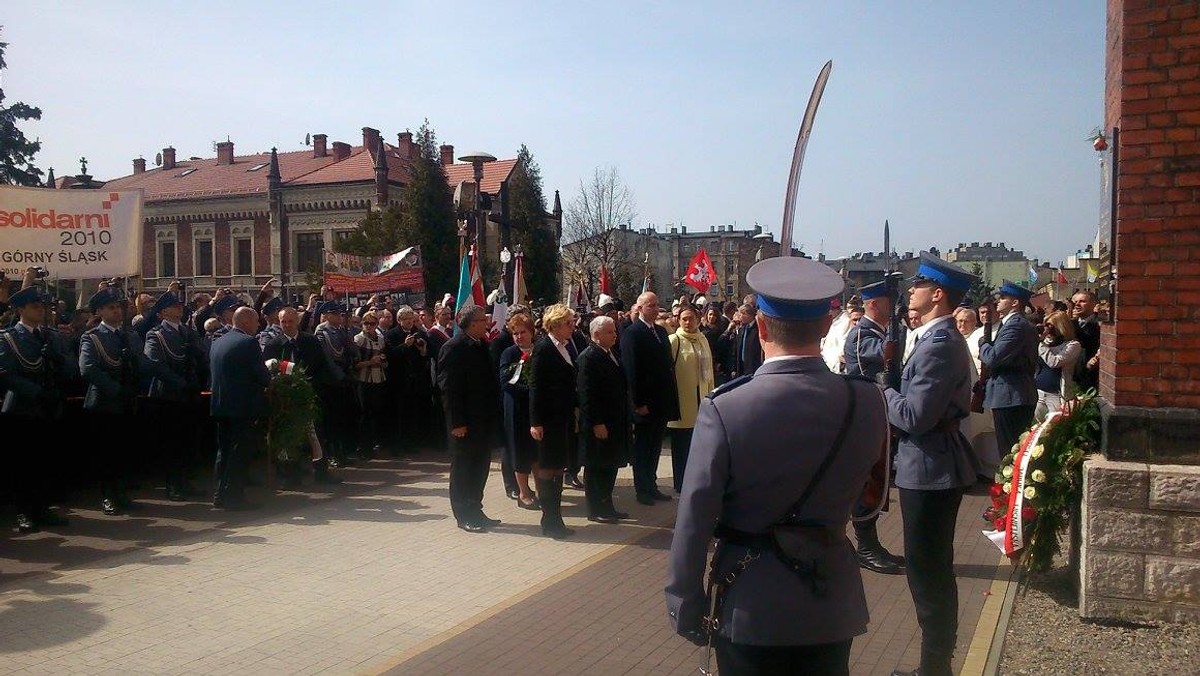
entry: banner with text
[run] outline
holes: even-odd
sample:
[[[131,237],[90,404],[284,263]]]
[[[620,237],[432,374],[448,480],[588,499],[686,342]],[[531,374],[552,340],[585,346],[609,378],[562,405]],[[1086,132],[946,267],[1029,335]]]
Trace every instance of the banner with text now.
[[[0,269],[11,278],[18,278],[30,267],[43,267],[51,279],[95,279],[137,274],[140,266],[143,197],[141,191],[119,191],[34,188],[0,185]]]
[[[385,256],[360,256],[338,253],[328,250],[324,251],[324,283],[337,293],[424,292],[423,265],[419,245]]]

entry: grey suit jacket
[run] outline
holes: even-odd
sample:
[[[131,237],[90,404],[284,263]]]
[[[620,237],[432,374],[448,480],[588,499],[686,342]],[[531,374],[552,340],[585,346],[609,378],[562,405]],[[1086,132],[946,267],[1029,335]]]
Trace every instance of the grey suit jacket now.
[[[1004,321],[994,337],[993,344],[982,344],[980,348],[980,360],[988,369],[984,406],[988,409],[993,409],[1036,404],[1038,396],[1034,378],[1038,362],[1037,346],[1038,342],[1037,329],[1024,317],[1019,314]]]
[[[952,315],[934,321],[918,340],[903,370],[899,392],[889,388],[885,391],[889,422],[901,431],[896,461],[896,485],[902,489],[941,490],[972,485],[976,474],[975,461],[969,442],[952,423],[967,418],[970,411],[971,383],[970,355],[965,340],[956,328]]]
[[[819,356],[764,362],[750,381],[736,381],[702,400],[691,446],[670,556],[666,596],[671,622],[678,633],[695,630],[707,609],[704,592],[707,549],[717,522],[745,532],[760,534],[782,519],[802,493],[833,444],[848,404],[844,378],[830,372]],[[806,645],[844,640],[866,632],[868,613],[858,565],[852,546],[843,538],[838,561],[829,572],[828,595],[814,596],[811,585],[786,568],[772,551],[763,552],[735,582],[725,599],[721,633],[735,642],[756,645]],[[801,516],[844,530],[873,465],[883,449],[887,432],[884,400],[875,384],[853,379],[857,410],[843,447],[803,509]],[[747,549],[723,542],[717,553],[717,569],[723,574],[733,568]]]

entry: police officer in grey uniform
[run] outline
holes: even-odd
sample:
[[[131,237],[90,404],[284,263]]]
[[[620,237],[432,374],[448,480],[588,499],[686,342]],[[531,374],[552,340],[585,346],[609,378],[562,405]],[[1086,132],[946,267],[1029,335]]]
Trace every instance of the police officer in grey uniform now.
[[[911,282],[908,307],[921,315],[922,323],[916,330],[916,344],[902,371],[900,390],[886,389],[889,422],[900,431],[896,478],[902,512],[907,579],[922,631],[921,664],[916,672],[896,671],[892,674],[949,675],[957,631],[957,589],[953,571],[953,541],[957,514],[964,491],[976,481],[971,445],[959,430],[960,422],[970,414],[971,382],[970,356],[965,340],[955,326],[953,313],[976,278],[957,266],[925,253]]]
[[[261,314],[266,324],[262,331],[257,334],[257,339],[261,349],[265,349],[266,345],[274,338],[282,335],[282,331],[279,320],[279,313],[283,308],[285,304],[279,297],[274,297],[263,304]]]
[[[1024,316],[1023,311],[1031,296],[1031,291],[1005,280],[998,293],[997,312],[1000,316],[1000,326],[991,343],[980,341],[980,362],[989,368],[983,407],[993,412],[998,449],[1001,455],[1008,453],[1019,438],[1020,434],[1032,425],[1037,401],[1037,392],[1034,378],[1038,362],[1037,346],[1039,341],[1037,329]]]
[[[76,372],[76,367],[66,356],[56,331],[43,325],[51,298],[32,285],[11,296],[9,303],[17,312],[20,319],[13,326],[0,332],[0,393],[4,393],[0,411],[0,437],[11,445],[16,438],[26,438],[41,431],[56,432],[51,426],[62,417],[63,388]],[[6,461],[11,463],[4,473],[12,480],[12,490],[16,504],[18,529],[22,533],[38,532],[41,526],[67,526],[67,519],[49,510],[46,485],[53,457],[49,452],[22,452],[7,454]]]
[[[328,301],[319,307],[323,322],[316,327],[315,334],[326,356],[328,368],[322,370],[317,383],[317,394],[321,405],[322,415],[317,424],[317,431],[331,467],[343,467],[349,464],[349,456],[356,448],[357,432],[354,426],[356,403],[353,385],[358,352],[357,348],[342,326],[346,309],[337,301]]]
[[[160,322],[147,332],[143,349],[145,367],[150,374],[147,396],[142,402],[146,420],[166,422],[174,433],[171,443],[165,444],[166,484],[167,498],[172,501],[181,502],[200,494],[188,481],[188,471],[195,456],[195,445],[200,423],[197,409],[205,370],[205,356],[200,340],[192,326],[183,320],[184,300],[168,290],[158,298],[150,313]]]
[[[82,409],[95,429],[130,429],[143,370],[143,341],[134,330],[121,327],[122,298],[109,287],[99,291],[88,300],[89,309],[102,320],[97,326],[86,331],[81,337],[78,361],[81,375],[87,387]],[[111,447],[98,452],[104,457],[97,457],[101,494],[101,509],[107,516],[139,508],[125,493],[122,480],[131,467],[127,447]],[[153,320],[152,315],[147,314],[147,321]]]
[[[820,355],[820,341],[831,325],[831,300],[843,293],[842,277],[817,261],[781,256],[754,264],[746,279],[758,294],[757,329],[766,359],[754,374],[729,382],[701,401],[671,549],[666,597],[671,623],[677,632],[698,644],[707,641],[705,614],[720,619],[713,640],[721,674],[847,674],[852,638],[867,631],[868,614],[859,565],[844,530],[872,467],[886,451],[887,429],[884,398],[875,384],[831,373]],[[769,542],[768,530],[796,510],[795,521],[816,527],[824,536],[819,574],[804,574],[787,567]],[[711,572],[722,581],[733,571],[736,579],[714,590],[715,613],[705,592],[705,557],[716,525],[719,540]],[[782,436],[780,424],[805,421]]]
[[[892,314],[894,303],[885,280],[862,286],[860,293],[863,304],[863,315],[857,324],[848,331],[844,345],[844,362],[847,375],[864,377],[873,381],[885,370],[885,345],[888,341],[889,320]],[[897,575],[903,572],[905,558],[893,554],[886,549],[878,539],[877,528],[878,514],[867,517],[871,510],[864,503],[856,506],[854,527],[857,544],[856,552],[861,566],[874,572]]]

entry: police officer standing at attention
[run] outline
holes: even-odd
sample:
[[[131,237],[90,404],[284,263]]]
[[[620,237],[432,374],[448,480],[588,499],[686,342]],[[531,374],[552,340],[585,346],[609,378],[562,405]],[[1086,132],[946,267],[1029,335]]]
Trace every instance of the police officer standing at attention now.
[[[884,280],[863,286],[860,291],[864,314],[857,324],[850,329],[845,338],[844,349],[844,361],[847,375],[864,377],[873,381],[886,369],[884,350],[894,303]],[[877,528],[878,515],[854,522],[855,535],[858,543],[856,550],[861,567],[874,572],[897,575],[903,572],[904,558],[888,552],[878,539]],[[861,504],[855,507],[855,517],[864,517],[871,511]]]
[[[122,298],[110,288],[103,288],[89,299],[89,307],[102,322],[83,334],[80,341],[79,368],[87,389],[82,407],[93,429],[130,429],[143,368],[143,343],[134,331],[121,327],[122,311]],[[127,496],[121,484],[122,477],[129,471],[127,450],[119,446],[108,446],[97,459],[101,493],[101,509],[105,515],[114,515],[139,508]]]
[[[342,328],[345,310],[341,304],[335,301],[327,301],[320,306],[322,323],[317,326],[314,333],[326,355],[328,368],[322,369],[317,377],[317,394],[321,405],[322,415],[318,422],[317,431],[327,459],[327,465],[334,468],[348,466],[350,454],[356,449],[358,434],[354,424],[355,410],[354,375],[358,352],[357,347]]]
[[[188,469],[194,457],[195,441],[199,426],[197,407],[202,385],[201,379],[205,369],[202,348],[194,329],[183,320],[184,304],[182,298],[168,290],[157,299],[150,313],[160,321],[147,332],[143,349],[145,367],[150,375],[150,383],[144,403],[147,420],[167,422],[175,433],[173,443],[166,444],[166,490],[169,501],[180,502],[199,494],[188,482]]]
[[[43,326],[48,298],[32,285],[12,295],[8,303],[18,312],[19,320],[15,325],[0,332],[0,392],[5,393],[0,408],[0,438],[11,439],[35,433],[41,428],[50,432],[48,425],[62,417],[62,389],[75,370],[59,349],[53,330]],[[20,533],[37,533],[41,526],[67,526],[69,520],[50,511],[47,499],[46,482],[51,454],[22,451],[6,456],[12,464],[5,472],[12,479],[18,526]]]
[[[1034,377],[1038,362],[1037,346],[1039,341],[1037,328],[1024,317],[1023,311],[1031,296],[1031,292],[1006,280],[998,291],[997,312],[1000,316],[1000,326],[991,343],[980,341],[980,362],[988,368],[984,406],[993,412],[998,449],[1002,456],[1008,453],[1019,438],[1020,434],[1032,425],[1037,399],[1037,391]]]
[[[820,353],[820,340],[829,331],[831,300],[841,294],[845,284],[838,274],[819,262],[796,257],[776,257],[756,263],[747,273],[747,282],[758,294],[756,329],[766,359],[753,375],[733,380],[706,397],[700,405],[671,548],[666,598],[674,630],[700,645],[712,640],[721,676],[744,674],[847,674],[852,638],[866,632],[868,612],[859,565],[844,530],[872,468],[886,450],[887,430],[884,400],[875,384],[830,373]],[[704,580],[706,554],[714,526],[719,540],[712,567],[711,598],[706,599]],[[777,549],[774,534],[791,544]],[[787,435],[778,433],[782,424],[790,428]]]
[[[959,430],[960,422],[970,414],[971,383],[970,354],[952,315],[976,278],[957,266],[924,252],[909,292],[908,308],[920,315],[921,323],[915,330],[915,345],[902,373],[900,391],[885,389],[889,422],[902,434],[898,449],[896,478],[903,518],[903,532],[907,579],[922,634],[920,669],[912,672],[896,671],[892,675],[949,676],[957,631],[957,589],[953,571],[953,543],[957,514],[964,491],[976,481],[971,445]],[[886,371],[879,379],[886,384]]]

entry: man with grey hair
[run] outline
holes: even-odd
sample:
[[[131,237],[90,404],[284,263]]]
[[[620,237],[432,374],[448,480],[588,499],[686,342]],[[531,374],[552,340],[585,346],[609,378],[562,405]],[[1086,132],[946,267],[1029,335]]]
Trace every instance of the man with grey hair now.
[[[387,356],[387,382],[394,395],[396,453],[401,454],[417,453],[424,444],[429,442],[429,431],[433,417],[432,388],[430,369],[430,359],[437,356],[429,348],[426,335],[413,308],[403,304],[396,310],[396,324],[385,333],[385,352]]]
[[[634,407],[634,435],[632,459],[637,500],[641,505],[654,505],[656,501],[666,501],[672,499],[658,488],[656,474],[667,422],[679,418],[679,403],[673,372],[673,363],[666,330],[655,324],[659,311],[658,296],[652,292],[644,292],[638,298],[639,315],[621,337],[621,357]]]
[[[584,484],[589,520],[602,523],[614,523],[628,517],[628,513],[618,511],[613,502],[613,490],[618,471],[627,464],[629,455],[629,421],[631,414],[627,382],[623,370],[614,350],[617,340],[616,324],[611,317],[602,315],[593,319],[589,325],[591,343],[578,357],[577,379],[583,456],[581,461],[585,468]]]
[[[491,450],[499,438],[501,393],[484,338],[489,324],[483,307],[469,306],[460,310],[457,317],[458,332],[440,348],[437,360],[437,376],[448,430],[451,459],[449,490],[452,510],[459,528],[471,533],[481,533],[501,522],[485,515],[482,509],[482,499],[490,463]]]

